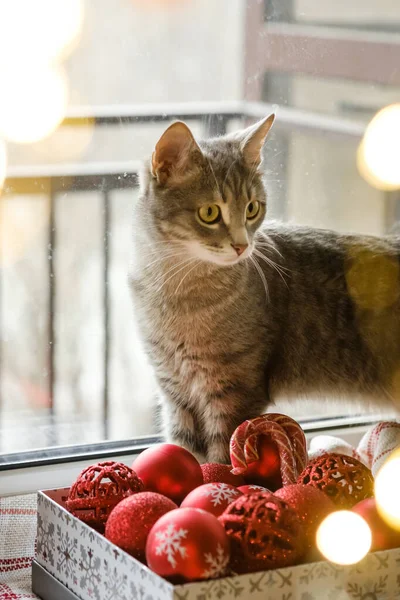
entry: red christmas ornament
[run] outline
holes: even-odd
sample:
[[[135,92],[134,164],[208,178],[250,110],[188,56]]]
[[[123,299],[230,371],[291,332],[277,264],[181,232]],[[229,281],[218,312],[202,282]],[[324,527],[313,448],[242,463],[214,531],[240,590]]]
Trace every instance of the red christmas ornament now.
[[[372,534],[372,543],[371,550],[374,551],[387,550],[392,548],[396,548],[400,546],[400,531],[396,531],[388,525],[380,515],[377,508],[375,498],[369,498],[360,502],[353,507],[352,510],[364,518],[370,527]]]
[[[128,498],[120,502],[113,510],[110,515],[106,524],[105,533],[105,537],[113,543],[139,560],[144,561],[146,543],[149,532],[158,519],[168,512],[177,508],[177,505],[170,499],[157,493],[149,492],[142,492]]]
[[[186,497],[189,492],[203,483],[203,477],[200,465],[196,459],[190,452],[183,448],[173,444],[159,444],[144,451],[137,457],[133,464],[134,469],[143,482],[146,490],[153,491],[164,495],[170,498],[178,504]]]
[[[271,490],[262,486],[256,485],[250,484],[252,485],[245,485],[238,487],[238,491],[239,489],[244,495],[249,494],[263,492],[270,492],[271,494]]]
[[[204,483],[224,483],[232,485],[236,487],[246,484],[244,478],[240,475],[235,475],[231,473],[232,467],[231,465],[222,464],[216,463],[207,463],[201,465],[203,476]]]
[[[304,433],[299,424],[288,416],[279,414],[267,414],[244,422],[234,431],[230,441],[230,456],[234,474],[242,474],[247,482],[264,486],[271,489],[277,489],[283,485],[295,483],[298,476],[304,468],[307,458],[306,441]]]
[[[181,507],[190,507],[203,509],[219,517],[229,504],[243,494],[235,487],[231,485],[223,483],[210,483],[208,484],[204,484],[191,492],[189,494],[184,500],[181,505]]]
[[[337,509],[329,497],[317,488],[309,485],[298,485],[294,484],[282,488],[275,492],[275,495],[285,501],[295,509],[300,518],[303,523],[307,544],[310,548],[315,545],[316,532],[320,524],[328,514],[329,514]]]
[[[298,478],[298,484],[310,485],[316,487],[329,496],[337,508],[345,509],[349,509],[357,503],[365,498],[372,497],[374,492],[374,481],[371,471],[357,459],[349,456],[335,453],[326,453],[312,460],[307,466]]]
[[[146,557],[148,565],[155,573],[170,580],[174,583],[179,583],[216,578],[224,575],[229,561],[229,541],[223,527],[215,516],[205,511],[195,508],[180,508],[165,515],[159,519],[150,532],[146,547]]]
[[[143,490],[143,484],[134,471],[123,463],[111,461],[106,461],[85,468],[71,487],[66,502],[66,507],[72,514],[92,527],[102,532],[109,515],[113,508],[123,499]]]
[[[231,566],[233,571],[237,573],[246,573],[289,566],[298,563],[304,555],[306,548],[306,541],[303,526],[296,511],[285,502],[267,491],[240,497],[229,506],[219,518],[231,542]]]

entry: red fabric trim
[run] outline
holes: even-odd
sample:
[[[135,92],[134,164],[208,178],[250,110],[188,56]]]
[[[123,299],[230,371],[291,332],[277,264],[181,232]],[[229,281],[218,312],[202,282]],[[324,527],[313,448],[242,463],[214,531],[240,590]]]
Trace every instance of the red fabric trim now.
[[[0,598],[3,600],[17,600],[25,598],[38,598],[33,593],[31,594],[23,594],[15,592],[11,589],[8,585],[0,583]]]
[[[17,557],[19,558],[4,559],[0,558],[0,573],[15,571],[31,567],[32,557]]]

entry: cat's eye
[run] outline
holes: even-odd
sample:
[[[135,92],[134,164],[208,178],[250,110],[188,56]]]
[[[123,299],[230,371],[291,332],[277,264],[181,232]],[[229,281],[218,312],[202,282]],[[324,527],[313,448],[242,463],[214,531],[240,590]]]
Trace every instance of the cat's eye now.
[[[257,201],[252,201],[247,205],[246,212],[246,219],[250,220],[255,218],[259,214],[260,208],[260,203]]]
[[[216,223],[220,220],[221,216],[221,212],[219,206],[215,204],[205,204],[198,209],[198,215],[201,221],[207,224],[212,224]]]

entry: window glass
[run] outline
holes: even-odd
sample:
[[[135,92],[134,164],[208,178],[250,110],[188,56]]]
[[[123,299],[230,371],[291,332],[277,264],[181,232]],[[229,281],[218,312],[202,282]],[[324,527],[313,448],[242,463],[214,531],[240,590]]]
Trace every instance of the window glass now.
[[[269,198],[269,217],[308,225],[382,235],[394,227],[400,216],[399,191],[378,189],[366,181],[357,168],[356,156],[364,128],[376,112],[400,99],[400,5],[397,0],[319,3],[308,0],[268,0],[264,2],[239,0],[59,0],[56,11],[52,0],[2,0],[0,12],[3,33],[0,40],[0,290],[0,454],[6,455],[41,448],[131,439],[158,433],[157,389],[137,332],[127,280],[132,238],[132,204],[137,200],[139,162],[152,153],[155,142],[172,118],[184,118],[197,136],[233,131],[276,107],[278,118],[265,151]],[[304,400],[288,406],[283,399],[279,407],[302,419],[339,414],[335,402],[318,409]],[[365,408],[340,406],[340,414],[364,414]]]

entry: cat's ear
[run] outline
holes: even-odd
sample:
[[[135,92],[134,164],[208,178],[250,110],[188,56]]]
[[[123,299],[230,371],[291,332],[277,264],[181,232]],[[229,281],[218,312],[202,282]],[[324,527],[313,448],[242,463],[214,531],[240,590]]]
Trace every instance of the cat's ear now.
[[[178,183],[192,171],[201,156],[201,151],[190,130],[185,123],[178,121],[169,126],[158,141],[152,156],[152,174],[161,184],[172,183]]]
[[[243,131],[241,135],[241,143],[240,145],[242,153],[248,166],[253,169],[259,166],[262,160],[262,150],[267,136],[272,126],[275,119],[275,115],[273,112],[272,114]]]

